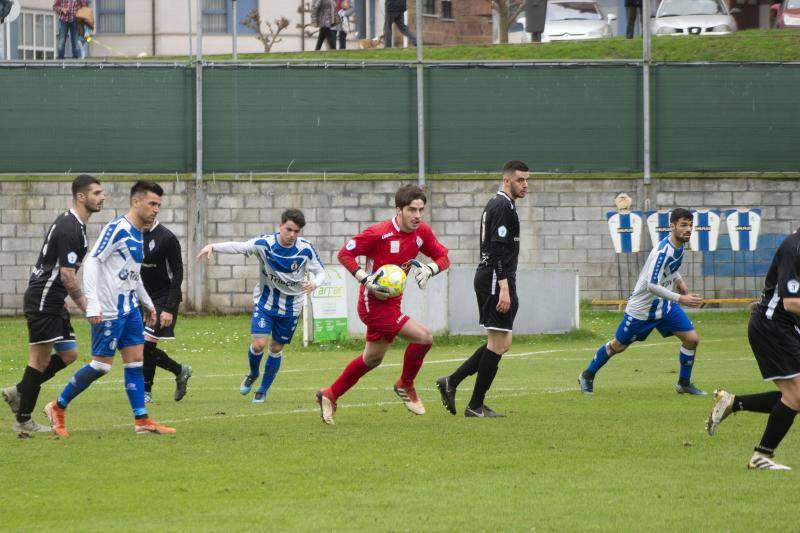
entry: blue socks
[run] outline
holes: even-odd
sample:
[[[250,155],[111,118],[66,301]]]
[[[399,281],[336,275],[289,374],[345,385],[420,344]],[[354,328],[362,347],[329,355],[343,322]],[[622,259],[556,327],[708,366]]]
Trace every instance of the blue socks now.
[[[599,348],[593,358],[588,365],[587,372],[593,376],[604,366],[615,353],[611,348],[610,343],[606,343]]]
[[[58,404],[61,408],[66,408],[71,401],[89,387],[95,381],[110,371],[112,365],[93,360],[89,364],[85,365],[76,372],[62,391],[57,400]]]
[[[264,373],[261,384],[257,392],[260,393],[266,393],[272,384],[280,368],[282,357],[282,352],[275,354],[268,352],[268,357],[265,366]]]
[[[680,364],[680,382],[690,382],[695,356],[695,350],[691,350],[681,346],[679,358]]]
[[[263,351],[259,353],[255,353],[251,345],[248,349],[248,357],[250,369],[250,376],[254,378],[258,376],[260,372],[259,370],[261,362],[263,355]]]
[[[147,416],[147,411],[145,406],[143,366],[143,362],[137,362],[135,363],[124,364],[124,379],[126,392],[135,417],[142,418]]]

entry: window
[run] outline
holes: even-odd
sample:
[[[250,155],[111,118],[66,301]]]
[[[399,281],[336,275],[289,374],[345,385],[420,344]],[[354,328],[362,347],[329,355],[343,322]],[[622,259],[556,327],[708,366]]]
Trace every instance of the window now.
[[[204,33],[218,34],[233,33],[233,0],[203,0],[202,6],[203,12],[203,29]],[[236,0],[237,14],[238,23],[237,34],[252,34],[256,32],[253,29],[246,27],[242,23],[251,11],[258,8],[258,0]]]
[[[423,15],[435,15],[435,0],[423,0],[422,11]]]
[[[441,18],[446,19],[454,19],[452,8],[452,0],[441,0]]]
[[[18,50],[18,58],[24,60],[42,60],[55,58],[55,13],[41,13],[23,12],[20,17],[21,21],[19,26],[20,30]]]
[[[97,0],[97,33],[125,33],[125,0]]]
[[[228,19],[227,0],[203,0],[202,5],[202,21],[204,33],[228,33]],[[237,3],[237,12],[239,7]]]

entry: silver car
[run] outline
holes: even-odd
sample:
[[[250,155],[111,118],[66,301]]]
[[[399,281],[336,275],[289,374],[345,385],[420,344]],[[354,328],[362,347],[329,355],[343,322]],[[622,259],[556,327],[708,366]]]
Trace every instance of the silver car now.
[[[732,15],[741,11],[736,8],[730,11],[722,0],[663,0],[657,11],[655,18],[651,21],[651,33],[655,35],[723,35],[738,31],[737,24]]]
[[[545,26],[541,38],[542,42],[607,38],[612,37],[613,32],[609,23],[617,18],[612,14],[604,16],[596,1],[592,0],[548,0]],[[525,32],[526,19],[523,13],[509,28],[509,43],[527,43],[531,42],[530,34]]]

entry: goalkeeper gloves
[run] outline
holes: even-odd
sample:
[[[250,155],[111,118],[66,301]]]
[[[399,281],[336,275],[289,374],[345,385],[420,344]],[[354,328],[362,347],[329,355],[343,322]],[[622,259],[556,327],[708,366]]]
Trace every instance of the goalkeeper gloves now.
[[[430,278],[439,273],[439,266],[434,262],[427,264],[423,264],[415,259],[408,262],[409,266],[413,266],[415,268],[414,277],[420,289],[425,289]]]
[[[392,292],[390,288],[381,285],[376,282],[378,276],[377,272],[369,275],[362,269],[358,269],[354,275],[358,282],[365,286],[374,296],[380,300],[386,300],[391,296]]]

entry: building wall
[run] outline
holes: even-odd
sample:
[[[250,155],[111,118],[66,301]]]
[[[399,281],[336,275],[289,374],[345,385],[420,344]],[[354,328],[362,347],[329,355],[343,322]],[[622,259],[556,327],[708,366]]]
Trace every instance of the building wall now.
[[[529,196],[517,202],[522,226],[520,264],[527,267],[577,268],[582,298],[625,298],[647,253],[619,257],[614,253],[605,220],[605,212],[613,210],[613,197],[625,190],[635,199],[634,210],[643,208],[643,190],[638,180],[531,180]],[[316,245],[323,261],[329,265],[348,238],[374,222],[393,216],[393,195],[399,181],[216,181],[207,182],[207,212],[205,233],[209,242],[241,240],[275,229],[282,210],[290,206],[301,207],[307,216],[306,236]],[[70,206],[69,183],[0,181],[0,314],[19,314],[30,270],[36,259],[46,230],[59,211]],[[676,179],[656,179],[651,197],[653,209],[674,207],[703,208],[762,207],[762,235],[777,236],[793,232],[800,219],[800,197],[796,180],[752,179]],[[474,266],[478,259],[477,224],[487,199],[498,189],[498,180],[438,180],[429,182],[429,201],[426,217],[449,250],[454,265]],[[257,280],[257,261],[238,256],[218,256],[206,269],[205,291],[208,310],[224,312],[246,311],[251,304],[250,293]],[[700,254],[691,252],[682,270],[690,286],[710,297],[746,296],[759,292],[764,272],[746,277],[751,268],[729,263],[718,267],[718,276],[703,276],[704,269]],[[193,189],[191,182],[162,182],[166,192],[160,220],[175,232],[186,248]],[[102,224],[127,210],[129,181],[105,182],[109,198],[103,211],[92,218],[88,231],[91,242],[98,236]],[[761,264],[768,263],[772,250],[764,249],[757,258]],[[773,247],[778,240],[771,237],[766,242]]]
[[[423,45],[478,44],[487,44],[491,43],[492,21],[489,0],[454,0],[452,3],[453,19],[441,19],[441,0],[435,0],[435,15],[423,15]],[[409,3],[408,18],[411,26],[415,22],[416,2],[412,0]]]

